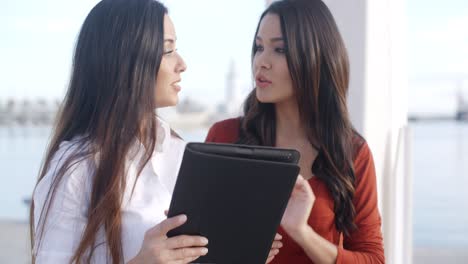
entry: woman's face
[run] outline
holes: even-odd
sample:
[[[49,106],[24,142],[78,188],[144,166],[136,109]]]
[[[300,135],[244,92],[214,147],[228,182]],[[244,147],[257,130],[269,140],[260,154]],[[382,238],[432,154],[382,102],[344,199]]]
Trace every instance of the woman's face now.
[[[286,58],[286,44],[282,35],[279,16],[275,14],[267,14],[261,21],[255,41],[256,45],[253,61],[253,68],[256,84],[256,96],[259,101],[263,103],[280,103],[294,98],[294,93],[292,81],[289,71]]]
[[[165,14],[164,21],[164,51],[159,70],[157,74],[156,89],[156,107],[158,108],[170,106],[175,106],[178,102],[178,93],[181,89],[178,83],[182,80],[180,74],[186,70],[186,64],[176,50],[176,35],[174,26],[169,16]]]

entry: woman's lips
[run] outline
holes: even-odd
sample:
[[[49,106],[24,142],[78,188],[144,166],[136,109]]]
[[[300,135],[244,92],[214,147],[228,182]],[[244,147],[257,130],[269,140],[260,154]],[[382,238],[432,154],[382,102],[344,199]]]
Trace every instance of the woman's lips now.
[[[177,80],[176,82],[172,83],[172,85],[177,92],[179,92],[181,90],[181,86],[179,84],[181,80]]]
[[[173,84],[174,89],[178,92],[182,90],[181,89],[180,85],[176,84]]]
[[[256,81],[256,86],[263,89],[264,88],[266,88],[272,84],[272,82],[266,78],[262,76],[257,76]]]

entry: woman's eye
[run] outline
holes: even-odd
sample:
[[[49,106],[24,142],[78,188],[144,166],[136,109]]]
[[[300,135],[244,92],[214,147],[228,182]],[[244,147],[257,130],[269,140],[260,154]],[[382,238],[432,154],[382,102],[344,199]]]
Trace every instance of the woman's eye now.
[[[255,48],[255,52],[262,51],[263,51],[263,46],[259,45],[255,45],[254,50]]]
[[[177,49],[171,49],[173,50],[168,50],[164,51],[164,55],[169,55],[174,53],[177,52]]]
[[[279,53],[286,53],[286,49],[284,48],[276,48],[275,51]]]

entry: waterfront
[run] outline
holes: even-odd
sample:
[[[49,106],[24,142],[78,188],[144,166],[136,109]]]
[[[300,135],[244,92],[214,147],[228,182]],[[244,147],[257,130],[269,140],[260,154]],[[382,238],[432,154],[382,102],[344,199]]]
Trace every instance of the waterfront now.
[[[414,204],[413,214],[414,248],[415,263],[466,263],[468,259],[468,195],[464,188],[468,185],[468,123],[448,121],[440,122],[415,122],[410,124],[412,131],[414,186],[413,190]],[[27,209],[22,200],[29,197],[32,191],[51,128],[44,126],[26,127],[0,127],[0,164],[5,184],[0,185],[0,229],[2,236],[0,243],[0,263],[27,263],[28,237],[26,220],[27,216]],[[178,132],[188,141],[203,141],[206,134],[206,127],[194,130]]]

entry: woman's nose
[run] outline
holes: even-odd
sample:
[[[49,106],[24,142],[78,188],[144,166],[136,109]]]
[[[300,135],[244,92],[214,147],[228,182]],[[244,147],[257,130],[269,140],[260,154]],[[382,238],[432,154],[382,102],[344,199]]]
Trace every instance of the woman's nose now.
[[[185,72],[187,68],[187,66],[185,62],[181,56],[179,55],[178,54],[179,60],[177,66],[177,72]]]
[[[256,56],[255,64],[257,68],[270,69],[271,67],[271,63],[269,59],[267,53],[266,55],[264,51]]]

